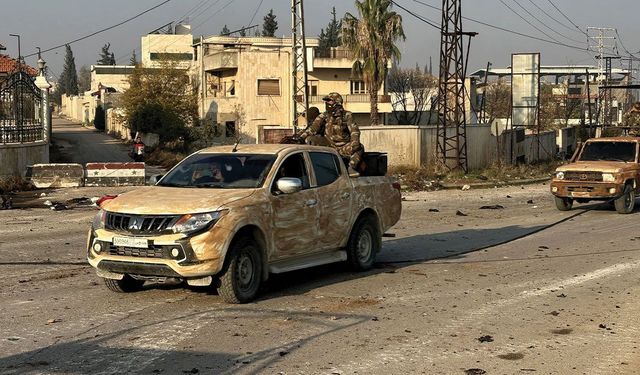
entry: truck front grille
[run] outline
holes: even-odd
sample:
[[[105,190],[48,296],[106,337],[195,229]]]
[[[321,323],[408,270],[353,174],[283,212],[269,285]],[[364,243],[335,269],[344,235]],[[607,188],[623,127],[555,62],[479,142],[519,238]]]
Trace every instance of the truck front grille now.
[[[160,234],[170,232],[170,229],[181,216],[169,215],[157,216],[135,215],[123,214],[107,212],[105,224],[105,229],[131,233],[136,234]]]
[[[168,258],[164,250],[161,246],[153,246],[150,248],[146,248],[118,247],[111,245],[109,249],[109,255],[128,256],[134,257],[155,258]]]
[[[574,171],[565,172],[564,180],[575,181],[584,181],[601,182],[603,181],[602,172],[584,171],[580,172]]]

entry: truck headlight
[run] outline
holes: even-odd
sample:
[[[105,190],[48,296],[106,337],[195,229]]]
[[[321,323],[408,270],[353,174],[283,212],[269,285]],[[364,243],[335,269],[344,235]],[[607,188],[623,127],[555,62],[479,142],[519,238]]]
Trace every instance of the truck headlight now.
[[[105,225],[106,213],[106,211],[101,209],[95,216],[92,223],[92,227],[94,230],[99,229],[103,229]]]
[[[208,213],[192,214],[188,214],[183,216],[173,225],[172,229],[174,233],[190,233],[202,230],[213,225],[222,215],[224,211],[216,211]]]
[[[555,176],[557,179],[562,180],[564,179],[565,175],[565,173],[563,172],[557,172]]]
[[[604,173],[603,172],[602,177],[603,182],[615,182],[615,178],[614,174],[610,173]]]

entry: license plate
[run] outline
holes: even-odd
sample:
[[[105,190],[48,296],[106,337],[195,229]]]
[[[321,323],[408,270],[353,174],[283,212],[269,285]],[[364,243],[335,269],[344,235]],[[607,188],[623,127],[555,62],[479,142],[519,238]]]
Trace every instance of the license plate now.
[[[589,197],[589,193],[587,192],[572,192],[571,195],[573,197]]]
[[[148,248],[148,240],[143,238],[125,237],[113,237],[113,245],[116,246],[128,247],[141,248]]]

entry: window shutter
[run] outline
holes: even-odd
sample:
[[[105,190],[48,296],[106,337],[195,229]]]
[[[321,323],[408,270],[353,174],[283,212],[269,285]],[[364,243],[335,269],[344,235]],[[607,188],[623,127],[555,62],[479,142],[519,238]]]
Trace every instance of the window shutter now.
[[[280,96],[279,80],[275,79],[258,79],[258,95],[263,95]]]

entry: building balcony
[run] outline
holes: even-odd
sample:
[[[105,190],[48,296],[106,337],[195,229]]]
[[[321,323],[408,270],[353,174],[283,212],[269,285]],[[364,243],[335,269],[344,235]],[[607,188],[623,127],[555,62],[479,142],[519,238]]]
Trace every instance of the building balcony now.
[[[343,95],[344,105],[347,110],[356,113],[370,113],[370,94],[349,94],[347,95]],[[390,113],[392,110],[390,95],[378,95],[378,110],[382,113]],[[315,96],[309,96],[309,105],[318,107],[322,109],[324,107],[324,103],[322,99],[325,95],[317,95]]]
[[[220,71],[234,69],[238,68],[238,51],[221,51],[208,55],[204,56],[203,63],[205,71]]]

